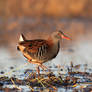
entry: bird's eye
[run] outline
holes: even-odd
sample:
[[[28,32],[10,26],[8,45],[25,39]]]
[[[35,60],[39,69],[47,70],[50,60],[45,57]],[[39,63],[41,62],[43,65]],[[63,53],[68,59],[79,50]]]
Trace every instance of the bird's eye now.
[[[19,50],[20,52],[19,46],[17,46],[17,50]]]
[[[29,47],[32,47],[32,44],[30,44]]]

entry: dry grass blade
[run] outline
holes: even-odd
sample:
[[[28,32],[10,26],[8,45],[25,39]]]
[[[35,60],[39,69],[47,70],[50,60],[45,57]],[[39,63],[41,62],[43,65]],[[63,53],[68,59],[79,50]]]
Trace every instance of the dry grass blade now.
[[[11,77],[11,81],[15,87],[16,88],[21,91],[22,89],[16,85],[13,79]]]

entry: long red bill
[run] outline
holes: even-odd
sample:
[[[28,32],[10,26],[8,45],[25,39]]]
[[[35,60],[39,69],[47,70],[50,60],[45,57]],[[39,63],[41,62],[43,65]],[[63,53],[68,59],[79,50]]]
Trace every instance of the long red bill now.
[[[62,36],[63,39],[72,40],[72,39],[67,36],[63,35]]]

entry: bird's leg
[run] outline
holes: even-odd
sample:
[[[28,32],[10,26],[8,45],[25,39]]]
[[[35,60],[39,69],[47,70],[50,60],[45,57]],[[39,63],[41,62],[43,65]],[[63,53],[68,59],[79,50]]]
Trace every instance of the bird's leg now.
[[[44,66],[43,68],[41,64],[39,65],[43,70],[44,71],[45,71]]]
[[[40,75],[40,71],[39,66],[37,63],[38,67],[37,65],[36,70],[38,73],[38,75]],[[33,64],[37,64],[32,62],[31,63],[32,59],[28,59],[28,62]]]
[[[45,65],[38,63],[30,62],[33,60],[29,59],[28,58],[28,62],[33,64],[37,64],[39,66],[44,70],[46,69],[49,70]]]
[[[52,70],[49,69],[47,69],[49,68],[44,65],[41,65],[48,70],[50,72]]]
[[[47,72],[45,70],[47,69],[50,73],[50,70],[44,65],[40,63],[30,62],[33,61],[29,59],[28,62],[33,64],[37,64],[38,65],[37,70],[38,74],[40,74],[40,69],[39,68],[40,66],[43,70],[43,71]]]
[[[39,69],[40,64],[38,63],[31,62],[32,60],[33,59],[28,59],[28,62],[33,64],[37,64],[36,70],[38,73],[39,76],[40,74],[40,67]]]
[[[40,63],[40,67],[45,71],[47,69],[50,73],[50,71],[45,65],[41,64]]]
[[[38,76],[40,75],[40,69],[38,64],[37,68]]]
[[[44,65],[42,64],[43,67],[48,70],[48,68]]]

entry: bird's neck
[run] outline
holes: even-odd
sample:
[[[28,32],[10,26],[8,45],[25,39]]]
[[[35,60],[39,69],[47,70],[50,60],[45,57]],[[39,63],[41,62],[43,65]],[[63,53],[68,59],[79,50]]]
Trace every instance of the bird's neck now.
[[[51,45],[54,45],[59,43],[59,39],[57,39],[53,37],[49,37],[48,40]]]
[[[58,50],[60,47],[60,40],[58,39],[54,39],[56,38],[49,37],[48,39],[50,46],[54,47],[53,48]]]

